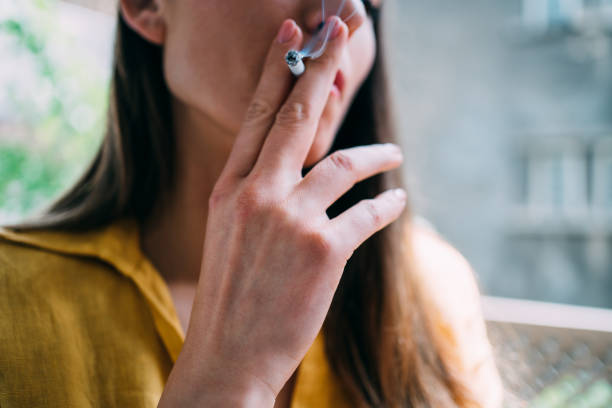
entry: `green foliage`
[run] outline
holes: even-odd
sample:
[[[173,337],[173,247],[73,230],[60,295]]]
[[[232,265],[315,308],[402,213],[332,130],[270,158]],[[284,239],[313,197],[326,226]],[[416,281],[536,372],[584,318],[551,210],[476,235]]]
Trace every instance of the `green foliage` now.
[[[63,186],[61,182],[62,170],[58,164],[48,156],[32,152],[22,146],[0,146],[0,176],[0,206],[5,212],[20,213],[31,211],[43,204]]]
[[[66,53],[69,57],[59,58],[49,50],[50,41],[60,41],[61,49],[72,50],[74,39],[58,30],[57,0],[26,0],[30,6],[24,8],[27,12],[8,16],[0,20],[0,39],[5,39],[10,46],[6,49],[0,49],[3,61],[19,61],[31,68],[1,89],[0,98],[10,102],[10,124],[24,129],[27,136],[21,140],[15,140],[9,135],[0,134],[0,223],[17,219],[41,208],[68,187],[82,172],[99,146],[104,124],[107,96],[107,82],[83,55]]]

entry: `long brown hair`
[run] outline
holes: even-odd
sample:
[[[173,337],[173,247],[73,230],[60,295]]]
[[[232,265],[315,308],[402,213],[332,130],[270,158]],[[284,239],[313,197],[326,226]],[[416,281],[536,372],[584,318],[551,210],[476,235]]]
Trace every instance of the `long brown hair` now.
[[[468,401],[468,393],[460,376],[444,363],[444,344],[431,329],[416,280],[410,247],[410,213],[407,209],[398,220],[375,234],[356,250],[348,262],[323,327],[326,351],[331,367],[354,406],[395,407],[418,407],[460,405]],[[61,230],[80,231],[103,226],[120,217],[131,216],[142,222],[149,216],[155,203],[174,183],[175,149],[169,91],[162,70],[162,49],[146,41],[129,28],[119,12],[110,100],[105,137],[90,166],[74,186],[37,217],[10,228],[21,230],[49,228]],[[379,13],[373,13],[378,52],[372,70],[357,93],[330,151],[361,145],[384,142],[398,143],[394,131],[384,62]],[[328,215],[333,218],[361,200],[372,197],[390,188],[404,185],[400,169],[362,180],[328,209]]]

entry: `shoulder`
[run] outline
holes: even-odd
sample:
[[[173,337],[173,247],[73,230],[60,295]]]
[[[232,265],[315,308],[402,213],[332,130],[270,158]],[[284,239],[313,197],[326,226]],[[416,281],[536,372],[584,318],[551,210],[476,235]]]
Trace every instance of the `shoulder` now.
[[[117,280],[122,277],[129,276],[131,271],[140,259],[135,256],[137,245],[137,231],[130,222],[121,220],[101,227],[80,231],[45,228],[22,230],[0,226],[0,274],[16,282],[35,278],[42,281],[60,282],[64,279],[70,279],[75,287],[77,283],[86,288],[86,283],[98,280]]]
[[[113,310],[113,302],[126,302],[135,304],[139,302],[137,293],[127,279],[116,272],[112,266],[94,257],[59,251],[35,244],[31,238],[35,235],[24,232],[16,232],[0,229],[0,320],[18,322],[20,325],[12,325],[8,328],[16,335],[20,332],[54,330],[50,323],[57,323],[64,327],[60,334],[67,334],[68,324],[72,335],[84,328],[80,323],[85,319],[96,317],[100,323],[106,319],[103,310]]]
[[[475,274],[470,264],[460,252],[441,237],[436,231],[429,227],[417,224],[412,226],[410,233],[412,250],[419,282],[423,285],[428,296],[426,300],[434,303],[441,308],[441,312],[452,313],[454,317],[465,316],[473,316],[479,312],[480,306],[479,290]]]
[[[58,240],[48,243],[49,235],[18,233],[0,229],[0,372],[11,373],[10,377],[0,375],[0,406],[3,401],[18,406],[75,406],[86,405],[98,400],[103,406],[140,406],[144,398],[152,401],[157,398],[162,376],[166,372],[167,356],[157,335],[148,306],[136,288],[128,278],[118,273],[112,265],[93,256],[77,252]],[[80,249],[91,246],[91,242],[83,241]]]
[[[412,226],[410,231],[411,243],[417,280],[431,328],[435,333],[443,361],[454,377],[466,387],[481,407],[501,407],[503,392],[500,377],[494,362],[492,346],[489,342],[481,308],[480,293],[475,273],[470,264],[460,252],[445,240],[433,229],[425,225],[418,223]]]
[[[117,276],[112,272],[112,268],[98,259],[53,249],[45,247],[30,239],[31,235],[27,233],[19,233],[0,228],[0,281],[4,284],[0,287],[0,291],[13,291],[26,290],[32,294],[38,294],[42,291],[47,297],[55,293],[70,291],[73,295],[75,290],[96,289],[92,286],[87,283],[99,283],[105,280],[116,280]]]
[[[0,300],[0,313],[15,318],[20,317],[21,327],[30,324],[40,325],[37,319],[42,315],[55,318],[67,318],[69,314],[73,320],[95,316],[104,318],[119,302],[124,306],[141,307],[142,298],[129,276],[130,271],[120,272],[119,265],[128,268],[136,262],[112,254],[112,248],[106,245],[93,234],[88,235],[62,231],[18,231],[0,227]],[[125,241],[117,240],[119,244],[128,245]]]

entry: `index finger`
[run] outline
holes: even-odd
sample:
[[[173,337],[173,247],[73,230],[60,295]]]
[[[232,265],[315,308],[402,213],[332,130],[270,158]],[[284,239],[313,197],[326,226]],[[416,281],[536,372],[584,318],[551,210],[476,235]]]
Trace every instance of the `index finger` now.
[[[274,121],[275,114],[286,97],[293,82],[293,78],[284,62],[283,56],[291,49],[299,48],[303,40],[303,33],[293,19],[286,19],[282,24],[276,37],[268,52],[262,73],[252,99],[246,111],[241,128],[236,138],[223,172],[234,176],[243,177],[251,170],[257,158],[267,134]]]
[[[338,68],[341,56],[348,39],[348,27],[336,15],[327,20],[329,25],[334,24],[330,41],[326,51],[320,58],[306,61],[307,68],[304,74],[300,76],[284,104],[276,115],[276,119],[265,141],[254,168],[260,167],[263,172],[270,171],[277,172],[281,167],[299,173],[310,149],[324,108],[329,97]]]

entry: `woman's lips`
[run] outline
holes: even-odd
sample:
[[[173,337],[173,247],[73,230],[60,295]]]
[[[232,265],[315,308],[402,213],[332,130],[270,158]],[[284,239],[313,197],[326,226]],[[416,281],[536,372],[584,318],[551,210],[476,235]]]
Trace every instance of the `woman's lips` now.
[[[335,77],[331,92],[336,94],[339,96],[341,95],[344,87],[344,84],[345,80],[341,70],[338,70]]]

